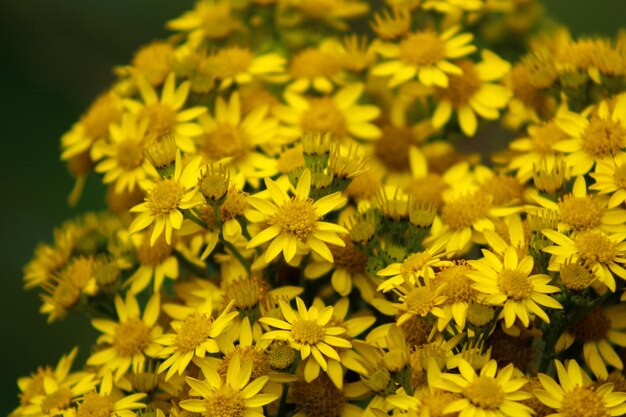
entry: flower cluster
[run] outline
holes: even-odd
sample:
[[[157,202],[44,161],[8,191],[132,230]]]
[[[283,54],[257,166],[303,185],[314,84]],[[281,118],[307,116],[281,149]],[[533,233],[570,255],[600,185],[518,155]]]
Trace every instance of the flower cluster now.
[[[139,48],[130,64],[116,68],[117,79],[61,139],[61,156],[77,179],[69,203],[79,200],[86,175],[96,175],[107,187],[108,211],[85,214],[56,228],[53,243],[39,245],[24,274],[25,287],[41,289],[42,311],[52,323],[71,313],[85,314],[100,333],[82,370],[71,370],[77,350],[19,380],[20,403],[10,417],[217,416],[377,417],[390,416],[440,417],[626,416],[626,291],[626,31],[611,39],[573,39],[564,28],[544,24],[541,6],[532,0],[387,0],[379,9],[363,0],[199,0],[193,9],[166,24],[175,35]],[[502,149],[482,160],[479,152],[498,148]]]

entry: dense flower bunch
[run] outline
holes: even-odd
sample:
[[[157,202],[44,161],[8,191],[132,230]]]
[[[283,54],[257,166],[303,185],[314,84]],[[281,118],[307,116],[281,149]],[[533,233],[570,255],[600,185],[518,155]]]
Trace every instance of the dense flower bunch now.
[[[95,173],[108,187],[108,211],[83,215],[55,229],[53,243],[40,245],[25,270],[26,288],[41,288],[42,312],[53,322],[71,312],[85,314],[100,333],[82,370],[72,370],[76,349],[62,358],[56,367],[44,367],[19,380],[20,402],[12,417],[206,416],[233,417],[286,416],[310,417],[395,416],[524,417],[528,416],[597,417],[626,415],[626,381],[622,372],[626,355],[626,117],[626,34],[613,39],[572,39],[566,29],[549,23],[534,0],[389,0],[379,7],[360,0],[200,0],[193,9],[166,24],[175,34],[139,48],[130,64],[116,69],[117,80],[61,139],[61,156],[77,179],[70,201],[78,200],[86,175]]]

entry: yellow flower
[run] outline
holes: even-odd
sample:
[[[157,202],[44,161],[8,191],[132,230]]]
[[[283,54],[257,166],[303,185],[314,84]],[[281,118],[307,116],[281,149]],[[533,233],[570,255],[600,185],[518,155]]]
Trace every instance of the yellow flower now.
[[[357,0],[278,0],[281,5],[278,10],[286,12],[285,23],[298,24],[302,24],[302,16],[306,19],[322,21],[336,30],[346,30],[350,27],[343,19],[355,18],[367,13],[369,9],[368,3]],[[289,11],[289,7],[297,10],[299,14],[294,15],[293,11]]]
[[[199,121],[205,133],[197,139],[199,153],[206,157],[211,162],[218,162],[227,169],[231,171],[231,178],[241,173],[249,183],[258,183],[258,177],[275,175],[276,171],[276,162],[260,150],[264,147],[274,146],[278,132],[278,121],[268,115],[268,106],[261,106],[242,117],[242,107],[239,94],[235,92],[230,97],[227,103],[222,97],[217,98],[214,114],[207,114],[200,117]]]
[[[463,73],[463,69],[448,60],[463,57],[475,51],[476,47],[470,44],[474,36],[468,33],[458,34],[461,28],[460,26],[455,26],[440,34],[431,30],[420,31],[409,34],[401,40],[399,44],[389,43],[383,43],[377,46],[378,53],[391,60],[381,63],[373,67],[372,74],[379,76],[392,76],[389,81],[389,87],[395,87],[417,76],[420,82],[427,86],[435,85],[441,87],[448,87],[449,82],[447,73],[459,76]]]
[[[586,376],[575,360],[570,360],[567,364],[567,369],[560,361],[555,360],[559,383],[546,374],[537,374],[544,390],[535,390],[533,394],[544,404],[557,411],[551,416],[558,417],[575,417],[587,415],[595,417],[606,416],[621,416],[626,414],[626,394],[621,392],[613,392],[613,383],[603,384],[596,388],[588,385],[585,381]]]
[[[142,77],[136,78],[137,85],[142,101],[127,99],[124,104],[133,113],[137,114],[140,123],[147,119],[147,126],[146,135],[157,139],[169,136],[174,138],[178,147],[185,152],[195,152],[195,145],[192,138],[203,133],[202,127],[192,121],[207,111],[206,107],[198,106],[184,109],[184,105],[188,97],[190,85],[189,81],[185,81],[175,88],[175,73],[170,73],[163,86],[160,99],[153,87]]]
[[[406,280],[402,285],[393,287],[393,291],[399,298],[399,302],[392,305],[400,315],[397,319],[397,325],[401,326],[413,317],[425,317],[431,314],[436,317],[440,318],[444,317],[444,313],[440,306],[447,300],[442,294],[445,287],[444,285],[434,286],[431,281],[431,277],[427,273],[424,278],[424,284],[420,281],[411,282]]]
[[[100,366],[100,373],[113,372],[115,381],[119,380],[132,366],[133,370],[142,369],[147,356],[154,358],[160,347],[155,341],[162,334],[162,328],[156,324],[160,311],[160,297],[158,292],[151,297],[145,307],[143,318],[140,317],[140,310],[135,295],[127,293],[125,303],[118,294],[115,298],[115,307],[119,322],[105,319],[92,319],[92,326],[104,333],[98,339],[98,343],[104,345],[102,349],[91,355],[87,361],[88,365]]]
[[[514,377],[515,369],[511,363],[498,371],[496,360],[491,360],[484,365],[478,376],[469,363],[460,358],[458,366],[461,375],[446,373],[440,375],[440,382],[434,386],[449,392],[460,394],[461,398],[450,403],[444,410],[444,414],[460,412],[459,417],[473,416],[482,417],[530,417],[533,411],[528,407],[519,402],[531,398],[532,395],[520,389],[528,382],[525,378]]]
[[[485,295],[484,302],[488,304],[504,306],[498,318],[504,318],[506,328],[512,327],[518,317],[525,327],[529,327],[531,315],[536,315],[548,324],[550,319],[540,306],[558,309],[563,308],[560,303],[547,294],[558,292],[559,288],[547,284],[552,280],[549,276],[541,274],[531,275],[534,264],[534,259],[530,255],[519,260],[516,249],[510,246],[505,253],[503,262],[494,254],[487,250],[483,250],[484,258],[476,261],[467,261],[478,271],[474,272],[467,272],[467,276],[474,280],[473,288]]]
[[[299,52],[292,57],[289,69],[289,75],[293,80],[287,87],[287,91],[292,91],[298,93],[304,93],[312,87],[316,91],[325,94],[331,93],[335,86],[343,84],[345,76],[340,65],[338,57],[326,48],[322,47],[320,48],[311,48],[305,49]]]
[[[610,102],[602,101],[588,119],[584,113],[565,112],[556,118],[556,123],[570,138],[557,143],[554,148],[568,154],[565,160],[567,165],[571,170],[572,175],[583,175],[589,172],[597,161],[606,161],[621,153],[626,146],[626,94],[621,94]]]
[[[139,265],[137,269],[124,284],[124,286],[130,286],[129,291],[136,294],[147,288],[154,276],[153,290],[157,292],[160,290],[165,278],[176,279],[179,274],[179,268],[178,261],[174,253],[174,247],[165,241],[164,236],[160,236],[152,246],[150,243],[150,232],[149,230],[144,233],[133,235],[132,239],[137,251],[137,258]]]
[[[286,60],[278,54],[271,53],[255,56],[250,49],[237,46],[223,48],[218,52],[209,58],[210,62],[215,65],[215,70],[217,78],[221,80],[220,87],[221,91],[235,84],[240,85],[249,83],[255,80],[268,81],[284,79],[284,67]]]
[[[269,226],[254,236],[248,244],[248,248],[253,248],[271,240],[271,242],[264,255],[265,262],[270,262],[282,252],[286,261],[291,261],[295,255],[298,246],[303,246],[315,252],[330,262],[333,262],[333,256],[326,243],[342,247],[346,244],[338,235],[348,233],[346,229],[333,223],[319,221],[321,217],[345,203],[345,199],[339,192],[328,195],[316,201],[309,198],[311,182],[311,174],[309,170],[305,170],[298,181],[293,199],[289,197],[275,182],[268,178],[264,179],[267,189],[273,202],[254,196],[248,198],[249,204],[259,211],[247,215],[249,220],[257,223],[265,221]]]
[[[201,369],[206,380],[202,381],[187,376],[186,380],[191,389],[190,393],[192,397],[201,397],[201,399],[188,399],[180,402],[180,407],[185,410],[207,416],[230,416],[255,417],[264,415],[262,407],[276,400],[278,396],[274,394],[260,393],[269,380],[269,376],[261,376],[251,381],[252,363],[248,362],[242,365],[240,355],[236,353],[232,357],[229,364],[225,380],[222,379],[216,369],[206,366]]]
[[[626,153],[621,152],[613,158],[608,160],[601,160],[596,162],[595,172],[589,174],[596,180],[595,184],[591,185],[589,189],[598,191],[600,195],[610,194],[610,198],[607,205],[609,209],[621,206],[626,200]]]
[[[180,152],[177,152],[173,177],[148,179],[141,184],[147,194],[144,202],[132,208],[131,212],[140,213],[129,226],[129,233],[134,234],[154,224],[150,239],[150,244],[154,245],[163,232],[167,243],[171,245],[173,230],[178,230],[182,227],[183,217],[182,211],[196,206],[202,202],[201,197],[197,192],[196,186],[199,178],[199,167],[202,159],[199,155],[188,161],[183,169]]]
[[[95,161],[102,159],[95,167],[96,172],[105,174],[102,182],[106,184],[114,183],[115,192],[120,193],[126,190],[132,192],[137,184],[146,178],[148,174],[153,172],[152,168],[144,157],[143,148],[148,122],[147,118],[138,123],[137,116],[127,113],[122,118],[121,124],[111,124],[109,128],[109,141],[102,141],[95,144],[91,152],[92,157]]]
[[[624,256],[626,249],[625,237],[623,233],[615,234],[607,234],[597,230],[583,231],[568,237],[563,234],[553,230],[546,229],[542,231],[545,236],[558,245],[545,247],[543,251],[551,254],[550,263],[548,269],[552,271],[559,271],[563,264],[580,260],[584,266],[590,269],[600,282],[604,283],[613,293],[616,289],[614,274],[626,280],[626,270],[620,264],[626,263]]]
[[[188,36],[190,44],[197,45],[206,39],[211,40],[221,39],[225,38],[235,31],[241,29],[242,25],[237,18],[233,16],[230,2],[226,0],[202,0],[197,2],[194,10],[186,12],[181,16],[168,22],[167,27],[172,30],[185,31],[189,32]]]
[[[328,372],[332,381],[343,381],[343,371],[339,363],[341,359],[337,349],[349,349],[353,346],[348,340],[342,337],[347,331],[346,327],[333,326],[332,321],[334,308],[330,306],[320,309],[312,305],[308,310],[301,298],[296,297],[297,313],[292,309],[290,305],[282,301],[279,302],[281,312],[285,320],[268,317],[258,319],[262,323],[280,329],[268,332],[263,335],[263,340],[285,340],[295,349],[299,351],[304,363],[304,377],[306,382],[310,382],[318,376],[320,367],[324,372]]]
[[[583,317],[571,325],[560,336],[555,346],[555,351],[560,352],[568,348],[576,341],[582,343],[582,352],[584,361],[598,379],[604,380],[608,378],[607,366],[611,366],[619,370],[623,369],[623,362],[611,344],[626,348],[626,304],[618,304],[605,308],[597,308],[590,311]]]
[[[331,134],[334,141],[343,141],[351,138],[367,140],[377,139],[381,133],[380,129],[371,122],[380,115],[380,109],[373,105],[362,105],[356,104],[364,89],[363,83],[355,83],[342,88],[333,97],[306,98],[287,91],[284,96],[289,106],[278,106],[273,112],[286,125],[282,131],[283,135],[293,140],[300,137],[304,133]]]
[[[485,119],[494,120],[499,117],[499,110],[505,107],[511,96],[511,92],[508,88],[491,82],[501,79],[509,70],[510,64],[490,51],[482,50],[482,62],[477,63],[467,60],[460,61],[456,63],[463,71],[462,75],[453,75],[449,77],[449,84],[446,88],[438,87],[435,92],[438,103],[433,113],[432,124],[438,128],[443,127],[449,120],[454,109],[457,113],[458,121],[462,131],[468,136],[473,136],[476,132],[478,125],[477,114]]]
[[[100,417],[135,417],[136,413],[132,410],[137,409],[146,408],[146,404],[138,402],[148,396],[144,393],[134,393],[116,400],[117,396],[112,395],[113,385],[112,374],[107,371],[100,384],[100,388],[98,392],[93,391],[85,393],[75,410],[73,409],[63,415],[69,417],[97,416]]]
[[[164,379],[168,380],[176,374],[182,375],[193,358],[205,358],[206,353],[216,353],[221,350],[215,339],[219,336],[231,325],[233,320],[239,313],[230,311],[232,303],[228,304],[216,318],[213,317],[213,307],[212,294],[208,295],[202,304],[195,308],[174,304],[164,305],[163,310],[174,319],[170,324],[175,333],[165,333],[155,341],[164,347],[157,352],[158,357],[165,359],[158,368],[158,374],[168,370]]]

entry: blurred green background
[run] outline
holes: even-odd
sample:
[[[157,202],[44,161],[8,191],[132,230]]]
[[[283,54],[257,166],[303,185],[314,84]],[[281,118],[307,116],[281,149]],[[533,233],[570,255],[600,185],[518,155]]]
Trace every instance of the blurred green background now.
[[[167,19],[177,16],[193,4],[192,0],[0,0],[0,6],[0,159],[2,172],[0,202],[0,264],[3,268],[0,290],[0,415],[7,415],[17,404],[16,377],[28,374],[40,365],[56,363],[59,357],[76,345],[88,346],[97,336],[83,317],[70,317],[64,322],[48,325],[38,311],[40,303],[36,291],[26,292],[22,290],[21,273],[23,265],[29,260],[37,241],[50,241],[53,227],[69,217],[89,209],[103,207],[103,194],[95,178],[91,178],[79,206],[72,210],[66,206],[66,197],[74,182],[59,159],[59,138],[81,114],[92,99],[112,82],[112,66],[128,62],[137,46],[167,35],[164,24]],[[611,36],[623,22],[626,0],[598,0],[592,4],[587,0],[544,0],[547,10],[555,18],[568,25],[575,35],[597,33]],[[78,362],[82,362],[87,352],[84,348]]]

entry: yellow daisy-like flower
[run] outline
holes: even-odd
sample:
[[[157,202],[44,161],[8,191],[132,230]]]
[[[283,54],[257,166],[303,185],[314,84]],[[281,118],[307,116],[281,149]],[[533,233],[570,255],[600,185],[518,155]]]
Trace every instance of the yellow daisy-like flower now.
[[[262,407],[276,400],[278,396],[274,394],[260,393],[269,380],[269,375],[261,376],[251,381],[252,362],[248,362],[242,365],[239,353],[235,353],[230,360],[225,380],[221,378],[217,370],[210,366],[202,367],[202,373],[206,379],[202,381],[187,376],[186,380],[191,389],[190,393],[192,397],[201,397],[201,399],[188,399],[180,402],[180,407],[190,412],[208,416],[226,416],[257,417],[265,415]]]
[[[150,243],[153,247],[160,235],[164,233],[166,242],[171,245],[173,230],[178,230],[182,227],[183,217],[181,210],[189,209],[198,205],[203,201],[196,188],[199,176],[199,167],[202,159],[199,155],[187,162],[183,168],[180,152],[177,152],[173,177],[149,179],[141,183],[147,195],[144,202],[132,208],[131,212],[140,213],[129,226],[129,232],[133,234],[145,229],[150,225],[154,224],[150,239]]]
[[[567,369],[560,361],[555,360],[559,383],[546,374],[537,374],[544,390],[535,390],[533,393],[540,402],[557,411],[550,416],[557,417],[572,417],[587,416],[591,417],[622,416],[626,414],[626,393],[618,392],[613,392],[613,383],[607,383],[594,388],[584,381],[586,377],[578,364],[575,360],[570,360],[567,364]]]
[[[493,253],[487,250],[483,250],[484,258],[476,261],[467,261],[478,271],[465,273],[476,282],[471,286],[484,295],[484,302],[490,304],[504,306],[498,318],[504,318],[505,326],[510,329],[518,318],[525,327],[529,327],[531,315],[536,315],[548,324],[550,319],[540,306],[558,309],[563,308],[560,303],[547,294],[559,292],[559,288],[547,284],[552,280],[549,276],[541,274],[531,275],[534,264],[534,259],[530,255],[519,260],[516,249],[510,246],[505,253],[503,262]]]
[[[563,332],[557,341],[555,349],[558,353],[568,348],[576,341],[582,343],[583,359],[597,378],[604,380],[608,378],[607,366],[611,366],[619,370],[623,370],[623,361],[615,350],[612,344],[622,347],[626,347],[626,304],[618,304],[604,309],[597,308],[589,312]]]
[[[93,390],[98,382],[95,378],[95,375],[90,373],[82,373],[80,378],[68,377],[59,380],[53,375],[47,375],[43,376],[41,390],[30,398],[28,403],[18,408],[18,415],[32,417],[53,417],[63,415],[71,412],[71,404],[80,396]]]
[[[296,297],[297,313],[284,300],[279,302],[281,312],[285,320],[269,317],[265,317],[258,319],[262,323],[280,329],[268,332],[263,335],[263,340],[287,340],[292,347],[300,352],[303,361],[306,361],[304,368],[305,381],[310,382],[319,374],[319,368],[328,373],[332,381],[344,380],[341,366],[329,366],[329,360],[341,361],[337,349],[349,349],[353,346],[348,340],[340,336],[346,333],[347,329],[344,327],[334,326],[332,321],[334,308],[330,306],[320,309],[312,305],[308,310],[301,298]]]
[[[289,10],[289,8],[296,9],[301,16],[291,17],[292,13],[289,13],[287,19],[294,24],[303,24],[302,17],[313,20],[321,21],[337,30],[346,30],[350,27],[343,19],[355,18],[367,13],[369,9],[369,3],[357,0],[278,0],[282,7],[278,10],[284,12]]]
[[[372,74],[380,76],[390,76],[389,87],[395,87],[417,76],[421,83],[428,86],[448,87],[449,83],[448,74],[461,75],[464,70],[448,60],[460,58],[475,52],[476,47],[470,44],[474,36],[468,33],[459,34],[461,26],[455,26],[440,34],[431,30],[427,30],[411,33],[402,39],[399,44],[391,43],[382,43],[377,46],[377,51],[386,58],[392,58],[373,67]]]
[[[101,374],[107,371],[113,371],[115,381],[119,380],[132,366],[133,370],[142,369],[147,356],[154,358],[160,347],[155,341],[162,333],[162,328],[156,324],[160,311],[160,297],[158,292],[152,296],[146,305],[143,316],[140,318],[140,309],[134,294],[127,293],[125,302],[118,294],[114,300],[119,322],[105,319],[92,319],[92,326],[104,333],[98,339],[97,343],[106,347],[91,355],[87,361],[87,365],[99,366]]]
[[[249,83],[257,79],[270,81],[284,78],[284,67],[286,60],[280,55],[275,53],[271,53],[255,56],[250,49],[237,46],[222,48],[218,53],[209,58],[212,64],[214,64],[217,77],[221,80],[220,85],[220,89],[225,89],[235,84],[240,85]]]
[[[174,247],[166,242],[164,236],[159,237],[153,246],[150,243],[150,230],[140,234],[136,234],[131,237],[136,248],[137,258],[140,264],[136,271],[129,278],[123,286],[129,286],[129,291],[136,294],[146,289],[154,277],[153,290],[157,293],[161,288],[163,282],[166,277],[173,280],[178,278],[179,272],[179,267],[178,260],[174,253]]]
[[[574,182],[572,192],[563,196],[558,203],[552,201],[538,195],[532,198],[543,207],[558,213],[558,229],[561,231],[582,231],[591,230],[599,228],[607,232],[622,232],[626,231],[626,210],[619,208],[608,209],[606,198],[593,194],[588,194],[587,189],[586,182],[583,176],[578,176]]]
[[[354,83],[343,88],[331,97],[324,97],[306,98],[287,91],[284,96],[289,106],[280,106],[274,109],[274,113],[285,125],[281,133],[289,139],[294,140],[300,137],[306,132],[323,135],[327,133],[331,133],[333,141],[343,141],[352,138],[356,139],[369,140],[377,139],[381,134],[380,129],[371,122],[380,115],[380,109],[373,105],[362,105],[356,104],[364,89],[363,83]]]
[[[287,86],[287,90],[299,93],[303,93],[311,88],[323,94],[327,94],[331,93],[335,86],[343,84],[345,76],[342,70],[338,56],[325,48],[310,48],[302,50],[293,56],[289,68],[289,76],[294,80]]]
[[[588,119],[584,113],[565,112],[556,118],[556,122],[561,129],[571,137],[558,143],[553,148],[568,154],[565,160],[573,175],[583,175],[589,172],[597,161],[605,161],[623,152],[626,145],[626,94],[620,94],[612,102],[602,101]]]
[[[239,94],[235,91],[226,102],[221,96],[217,99],[214,114],[207,114],[200,117],[199,121],[205,133],[197,139],[199,153],[206,157],[211,162],[218,162],[231,171],[231,178],[240,173],[250,182],[257,181],[259,177],[275,175],[276,171],[275,161],[260,151],[259,147],[274,145],[278,132],[278,121],[268,115],[268,106],[261,106],[242,117],[242,107]]]
[[[91,155],[94,160],[104,159],[96,165],[95,172],[104,173],[103,183],[108,184],[114,183],[115,192],[120,193],[126,190],[132,192],[140,181],[146,178],[148,174],[154,171],[143,154],[143,148],[148,122],[147,118],[138,123],[137,116],[128,113],[123,116],[121,124],[111,124],[109,128],[109,141],[97,142],[92,149]]]
[[[275,182],[268,178],[264,179],[267,189],[273,202],[254,196],[248,198],[249,204],[259,211],[246,214],[249,220],[256,223],[265,222],[269,226],[254,236],[246,246],[251,249],[271,240],[264,256],[265,262],[272,262],[282,251],[285,259],[288,263],[294,258],[298,246],[310,249],[332,263],[334,258],[326,243],[342,247],[346,245],[338,234],[348,234],[347,230],[343,227],[333,223],[319,221],[321,217],[336,209],[345,203],[345,199],[339,192],[328,195],[316,201],[309,198],[311,183],[311,174],[309,170],[305,170],[298,181],[293,199],[289,197]]]
[[[188,108],[183,108],[189,94],[190,84],[188,80],[175,87],[175,73],[170,73],[163,86],[160,99],[153,87],[142,76],[136,79],[142,101],[127,99],[125,104],[133,113],[137,114],[140,123],[147,119],[147,127],[146,134],[152,137],[159,138],[169,136],[174,138],[178,147],[185,152],[192,152],[196,150],[193,138],[202,134],[204,130],[193,120],[207,111],[206,107],[199,106]]]
[[[596,230],[579,232],[570,237],[553,230],[544,230],[541,232],[557,246],[544,247],[544,251],[552,255],[548,269],[552,271],[559,271],[565,262],[576,262],[580,260],[583,264],[592,271],[594,275],[612,291],[616,291],[616,285],[614,274],[626,280],[626,269],[622,266],[626,261],[626,243],[624,234],[609,234]]]
[[[189,32],[188,35],[189,40],[192,45],[197,45],[206,39],[211,40],[221,39],[225,38],[235,31],[243,27],[237,18],[233,16],[233,11],[231,7],[230,1],[218,0],[202,0],[197,2],[194,10],[186,12],[181,16],[168,22],[167,25],[168,29]]]
[[[496,360],[491,360],[484,365],[478,375],[469,363],[463,359],[459,359],[458,367],[460,374],[445,373],[440,375],[440,381],[434,386],[446,391],[459,394],[462,398],[452,401],[444,410],[444,414],[458,412],[460,417],[474,416],[479,417],[529,417],[533,414],[533,410],[520,402],[533,397],[531,394],[520,389],[528,382],[525,378],[514,377],[515,369],[511,363],[498,371]]]
[[[589,174],[596,180],[595,184],[591,185],[589,189],[598,191],[600,195],[610,194],[610,198],[607,205],[609,209],[617,207],[623,204],[626,200],[626,153],[621,152],[615,158],[607,160],[601,160],[596,162],[595,172]]]
[[[505,107],[511,96],[511,91],[502,85],[492,83],[503,77],[510,70],[510,64],[492,52],[483,49],[482,54],[482,62],[477,63],[467,60],[460,61],[455,64],[463,70],[462,75],[450,75],[448,87],[438,87],[434,93],[438,102],[432,117],[432,125],[440,129],[448,122],[452,115],[453,110],[457,111],[458,121],[462,131],[468,136],[473,136],[476,132],[478,125],[477,113],[480,117],[489,120],[496,120],[499,116],[499,110]]]
[[[213,318],[213,306],[212,293],[196,308],[173,304],[165,305],[164,309],[174,320],[170,324],[175,333],[166,333],[155,341],[164,347],[158,351],[159,358],[168,358],[158,367],[158,374],[168,370],[164,379],[168,380],[175,374],[181,375],[185,370],[193,358],[204,358],[207,353],[219,353],[220,348],[216,340],[232,323],[238,312],[231,312],[232,302],[225,307],[217,318]]]
[[[100,383],[100,388],[98,392],[93,391],[85,393],[77,407],[64,414],[64,417],[81,417],[86,416],[109,417],[135,417],[136,413],[133,410],[146,408],[146,403],[138,402],[148,396],[144,393],[136,393],[117,399],[117,396],[112,395],[113,387],[113,381],[111,372],[107,372]]]
[[[432,284],[430,275],[426,274],[424,280],[424,284],[420,281],[411,282],[406,280],[402,285],[393,287],[393,291],[399,298],[399,302],[392,304],[399,316],[397,319],[397,325],[401,326],[413,317],[425,317],[431,314],[439,319],[445,316],[441,306],[447,298],[442,295],[445,285],[440,285],[436,286]]]

